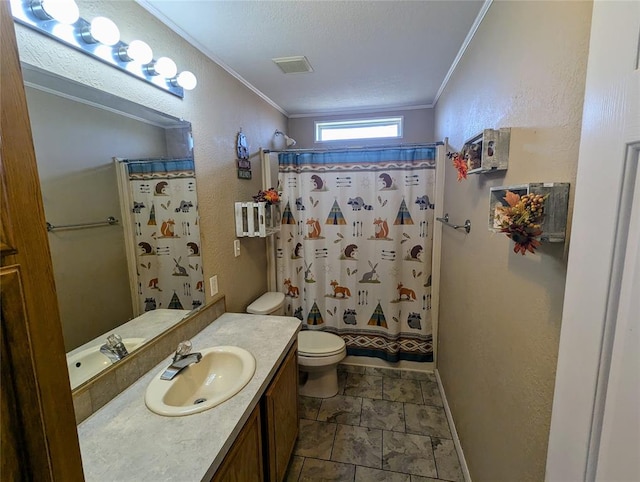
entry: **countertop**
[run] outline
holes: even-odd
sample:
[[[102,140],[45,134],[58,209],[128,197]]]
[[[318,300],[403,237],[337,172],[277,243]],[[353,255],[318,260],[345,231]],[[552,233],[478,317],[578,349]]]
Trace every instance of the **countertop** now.
[[[157,365],[135,383],[78,426],[78,430],[85,481],[179,481],[183,482],[209,480],[216,471],[253,409],[257,404],[294,341],[301,326],[298,318],[258,315],[225,313],[192,339],[194,352],[211,346],[232,345],[241,347],[252,353],[256,360],[256,370],[252,379],[237,395],[217,406],[200,413],[181,417],[163,417],[152,412],[145,406],[144,397],[147,386],[153,377],[171,363],[171,356]]]

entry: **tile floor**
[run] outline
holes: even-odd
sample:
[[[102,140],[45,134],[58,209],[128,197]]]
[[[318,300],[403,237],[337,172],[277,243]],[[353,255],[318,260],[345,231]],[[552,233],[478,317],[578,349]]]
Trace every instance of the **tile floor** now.
[[[351,481],[356,482],[425,482],[446,481],[463,482],[463,477],[434,373],[411,372],[382,368],[370,368],[341,365],[339,369],[339,392],[335,397],[324,399],[299,397],[300,433],[286,477],[287,482]]]

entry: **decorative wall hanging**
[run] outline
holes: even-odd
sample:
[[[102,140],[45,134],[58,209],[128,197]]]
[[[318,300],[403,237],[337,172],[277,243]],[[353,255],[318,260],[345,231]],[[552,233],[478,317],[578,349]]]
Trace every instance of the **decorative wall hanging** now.
[[[499,129],[487,129],[466,141],[460,152],[451,152],[447,153],[447,157],[451,160],[458,173],[458,181],[466,179],[468,174],[477,174],[505,170],[508,168],[508,163],[510,139],[510,128],[503,128]]]
[[[237,177],[241,179],[252,179],[251,165],[251,161],[249,159],[249,155],[248,142],[245,136],[240,129],[237,136],[237,141],[236,145],[237,149],[237,166],[238,170],[237,173]]]
[[[447,156],[452,162],[455,169],[457,170],[458,174],[457,180],[459,182],[464,179],[467,179],[468,165],[462,153],[457,152],[448,152]]]
[[[524,254],[528,252],[533,253],[544,242],[563,242],[565,238],[568,205],[569,183],[532,183],[514,186],[490,188],[490,198],[489,231],[505,233],[515,243],[514,252]]]

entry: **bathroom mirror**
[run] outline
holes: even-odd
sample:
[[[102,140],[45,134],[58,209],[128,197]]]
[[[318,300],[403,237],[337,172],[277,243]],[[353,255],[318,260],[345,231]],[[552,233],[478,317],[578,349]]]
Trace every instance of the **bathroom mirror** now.
[[[185,195],[176,200],[165,197],[155,203],[141,200],[135,193],[124,202],[118,187],[118,176],[127,178],[127,166],[122,170],[114,158],[141,160],[177,159],[192,163],[191,123],[189,123],[23,63],[23,74],[44,205],[66,351],[74,366],[91,369],[79,377],[71,376],[73,389],[78,386],[112,363],[98,352],[109,333],[118,333],[130,349],[134,349],[172,326],[205,301],[201,283],[196,287],[188,282],[187,271],[196,270],[202,273],[201,260],[165,253],[170,265],[164,273],[181,287],[167,286],[167,290],[183,296],[189,291],[188,303],[159,302],[163,284],[157,276],[131,280],[140,272],[151,269],[151,257],[145,258],[143,267],[136,250],[155,252],[162,243],[154,242],[150,249],[138,239],[131,239],[125,228],[146,215],[145,223],[135,222],[135,235],[144,230],[155,240],[174,233],[174,223],[183,216],[191,215],[189,255],[199,254],[200,239],[191,232],[197,222],[197,205],[195,201],[195,174],[191,165],[191,180],[184,180]],[[165,196],[157,184],[141,180],[135,185],[138,191]],[[136,300],[150,287],[155,288],[158,295]],[[175,234],[187,245],[186,232]],[[160,212],[161,203],[167,215],[163,218]],[[136,212],[135,206],[148,204]],[[121,204],[134,207],[121,209]],[[187,229],[187,220],[181,228]]]

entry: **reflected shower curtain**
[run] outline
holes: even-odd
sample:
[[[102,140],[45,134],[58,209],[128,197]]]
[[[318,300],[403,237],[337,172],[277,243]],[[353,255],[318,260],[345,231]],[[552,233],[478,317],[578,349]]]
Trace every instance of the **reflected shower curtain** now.
[[[279,182],[283,195],[282,227],[277,240],[277,284],[286,295],[286,312],[303,320],[303,329],[323,330],[340,335],[346,341],[348,355],[372,356],[393,362],[401,360],[433,362],[431,307],[431,266],[433,234],[433,203],[435,185],[436,145],[428,147],[324,152],[289,152],[279,154]]]
[[[200,238],[194,163],[191,159],[175,160],[127,161],[128,181],[135,240],[137,284],[136,288],[140,313],[160,308],[191,310],[200,306],[204,300],[203,272],[200,248]]]

